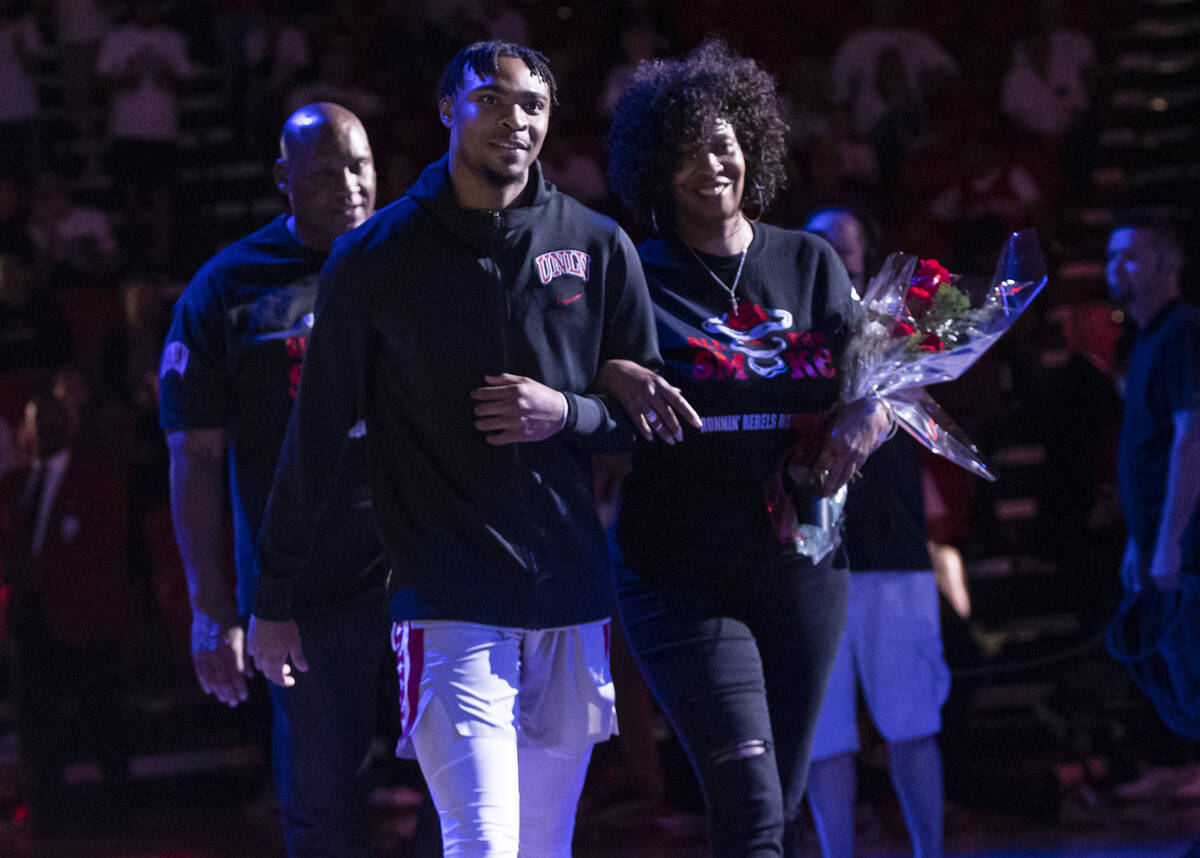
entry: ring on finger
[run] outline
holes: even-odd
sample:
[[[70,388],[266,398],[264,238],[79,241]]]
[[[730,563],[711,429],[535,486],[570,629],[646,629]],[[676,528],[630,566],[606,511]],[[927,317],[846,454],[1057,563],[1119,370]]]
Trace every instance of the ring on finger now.
[[[652,424],[656,424],[660,422],[660,419],[656,412],[652,409],[650,409],[645,412],[645,417],[648,422]]]

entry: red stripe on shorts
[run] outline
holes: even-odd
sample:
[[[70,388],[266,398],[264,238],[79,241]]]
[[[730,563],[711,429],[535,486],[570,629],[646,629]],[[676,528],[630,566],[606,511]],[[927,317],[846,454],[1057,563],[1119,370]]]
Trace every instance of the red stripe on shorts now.
[[[408,739],[416,722],[424,657],[423,628],[415,627],[409,622],[393,623],[392,632],[392,647],[396,654],[396,666],[399,683],[399,700],[401,719],[401,732],[404,739]]]

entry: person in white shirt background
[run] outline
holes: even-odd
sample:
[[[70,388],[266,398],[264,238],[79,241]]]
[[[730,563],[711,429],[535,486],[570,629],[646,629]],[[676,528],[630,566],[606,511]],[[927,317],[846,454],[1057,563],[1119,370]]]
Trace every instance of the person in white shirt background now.
[[[195,73],[182,34],[163,21],[160,0],[138,0],[133,5],[133,19],[109,31],[101,45],[96,72],[109,91],[108,133],[109,137],[108,170],[123,191],[125,213],[132,225],[144,227],[149,238],[148,257],[156,263],[168,262],[173,238],[173,187],[177,164],[180,129],[178,87]]]

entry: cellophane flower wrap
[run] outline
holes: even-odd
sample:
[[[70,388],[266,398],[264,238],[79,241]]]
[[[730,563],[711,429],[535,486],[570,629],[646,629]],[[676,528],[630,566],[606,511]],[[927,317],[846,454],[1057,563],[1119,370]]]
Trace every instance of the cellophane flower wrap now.
[[[793,415],[792,424],[795,439],[784,454],[779,466],[767,479],[764,490],[767,509],[773,527],[781,543],[790,545],[800,554],[818,563],[838,546],[840,537],[839,524],[848,490],[843,486],[830,497],[822,497],[819,480],[812,474],[811,464],[824,438],[829,415],[824,413],[802,413]]]
[[[849,331],[843,365],[841,402],[849,402],[875,395],[890,405],[900,426],[930,450],[991,481],[995,478],[974,446],[923,389],[927,385],[956,379],[1008,330],[1046,284],[1045,266],[1034,229],[1012,234],[1004,246],[992,280],[952,274],[935,260],[922,260],[903,252],[890,255],[861,298],[862,311]],[[767,481],[766,496],[768,511],[781,542],[791,542],[797,551],[818,561],[836,547],[846,495],[845,486],[826,499],[818,489],[820,476],[811,473],[810,464],[816,451],[811,442],[801,439],[785,456],[778,474]]]
[[[975,449],[924,390],[925,386],[958,378],[1011,327],[1047,283],[1045,268],[1035,229],[1012,234],[1004,246],[992,279],[951,274],[935,260],[921,260],[903,252],[890,255],[861,298],[862,311],[848,337],[841,401],[848,402],[872,395],[888,402],[901,426],[931,451],[990,481],[996,479]]]

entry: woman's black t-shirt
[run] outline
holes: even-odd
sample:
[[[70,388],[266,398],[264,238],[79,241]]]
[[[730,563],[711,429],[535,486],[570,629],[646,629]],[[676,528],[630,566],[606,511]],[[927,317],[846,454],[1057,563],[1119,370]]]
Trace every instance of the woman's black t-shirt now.
[[[843,342],[856,309],[845,268],[823,238],[757,223],[736,292],[737,306],[686,246],[674,238],[650,240],[638,247],[655,308],[658,336],[667,380],[678,387],[705,420],[701,431],[686,427],[682,444],[640,443],[634,454],[634,470],[626,481],[618,533],[626,562],[643,577],[666,581],[725,581],[731,565],[757,562],[790,550],[775,537],[765,505],[765,483],[778,467],[785,449],[803,432],[815,434],[825,412],[837,401],[841,383]],[[727,284],[732,283],[740,257],[700,257]]]

